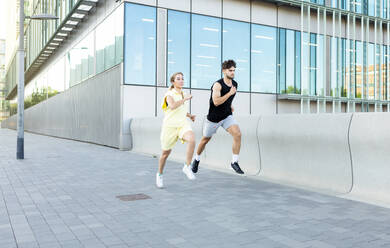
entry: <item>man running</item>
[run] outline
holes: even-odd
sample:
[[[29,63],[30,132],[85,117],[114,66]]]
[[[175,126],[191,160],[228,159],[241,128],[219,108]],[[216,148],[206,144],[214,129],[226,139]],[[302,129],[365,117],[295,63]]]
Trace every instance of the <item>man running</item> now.
[[[228,60],[223,62],[222,69],[224,77],[214,83],[211,89],[211,94],[209,102],[209,111],[203,129],[203,136],[200,142],[194,159],[192,163],[192,172],[197,173],[200,160],[200,156],[206,145],[211,139],[212,135],[216,133],[217,129],[221,126],[233,137],[232,158],[231,167],[239,174],[244,174],[239,165],[238,161],[241,143],[241,133],[237,122],[233,117],[232,113],[234,110],[232,106],[232,102],[236,94],[238,84],[233,79],[235,74],[236,64],[233,60]]]

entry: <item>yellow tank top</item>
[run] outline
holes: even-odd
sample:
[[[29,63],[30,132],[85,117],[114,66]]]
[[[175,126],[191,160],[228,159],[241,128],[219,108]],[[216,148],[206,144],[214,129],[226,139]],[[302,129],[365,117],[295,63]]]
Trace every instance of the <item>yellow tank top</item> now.
[[[169,89],[165,95],[164,96],[162,104],[162,108],[164,112],[164,115],[163,126],[170,127],[182,127],[188,123],[186,116],[188,112],[188,107],[187,103],[185,103],[173,110],[168,107],[167,96],[171,96],[175,102],[183,99],[183,95],[175,90],[176,89]]]

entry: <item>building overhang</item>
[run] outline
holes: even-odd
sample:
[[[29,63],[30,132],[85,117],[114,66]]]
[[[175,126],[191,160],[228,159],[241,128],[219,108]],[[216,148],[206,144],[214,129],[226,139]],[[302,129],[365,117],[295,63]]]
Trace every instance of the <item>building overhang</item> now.
[[[40,52],[36,57],[29,67],[25,71],[25,85],[32,79],[49,58],[51,58],[55,53],[74,31],[76,31],[79,24],[84,21],[92,10],[99,4],[99,0],[79,0],[76,4],[71,11],[62,22],[58,27],[56,31]],[[17,92],[17,83],[13,89],[8,92],[6,99],[10,100],[16,96]]]

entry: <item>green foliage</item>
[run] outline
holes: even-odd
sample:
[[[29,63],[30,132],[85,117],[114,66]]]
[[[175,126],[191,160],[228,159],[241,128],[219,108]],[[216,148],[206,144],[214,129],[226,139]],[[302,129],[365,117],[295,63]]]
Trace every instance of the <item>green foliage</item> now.
[[[281,93],[284,94],[300,94],[300,90],[295,88],[293,87],[295,86],[288,86],[287,90],[282,90]]]
[[[57,90],[54,90],[50,87],[46,88],[43,88],[34,90],[34,92],[29,96],[25,98],[24,103],[24,109],[27,109],[59,93]],[[14,103],[10,105],[10,115],[13,115],[17,113],[17,103]]]

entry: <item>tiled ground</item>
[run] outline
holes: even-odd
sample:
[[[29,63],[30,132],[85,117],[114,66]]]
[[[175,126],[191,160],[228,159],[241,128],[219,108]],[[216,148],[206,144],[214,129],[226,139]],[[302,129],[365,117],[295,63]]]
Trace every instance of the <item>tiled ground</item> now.
[[[39,247],[44,248],[67,247],[71,248],[84,247],[96,248],[101,247],[189,247],[209,248],[232,247],[323,247],[362,248],[390,247],[390,209],[375,206],[238,176],[212,171],[201,167],[196,181],[188,181],[181,171],[181,164],[168,162],[164,178],[166,189],[159,190],[154,185],[157,159],[96,145],[25,133],[25,161],[15,160],[16,131],[0,129],[0,248],[15,247]],[[132,201],[121,201],[116,196],[137,193],[147,194],[151,199]]]

